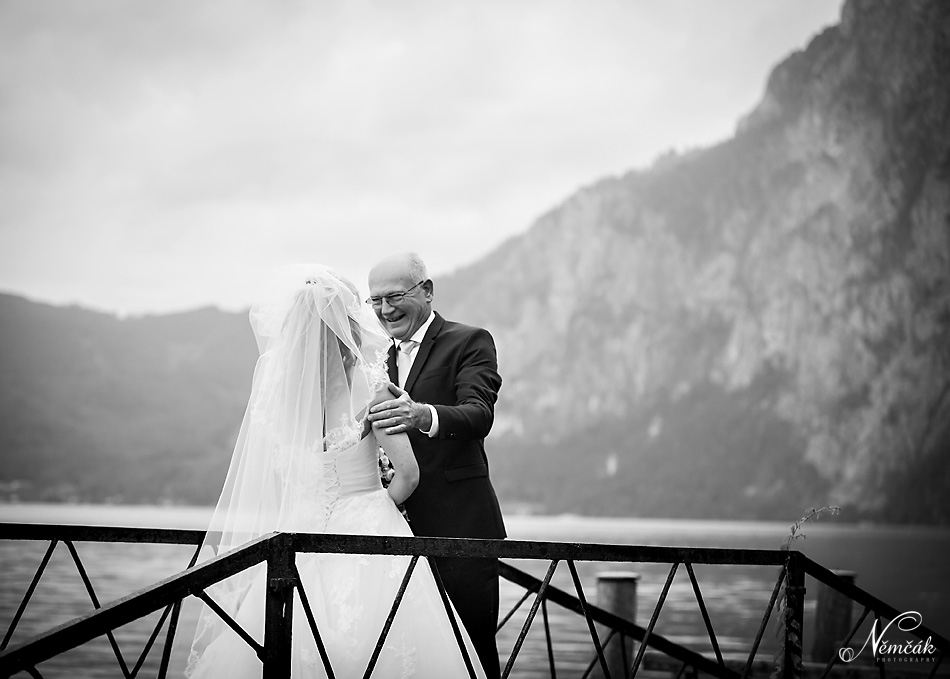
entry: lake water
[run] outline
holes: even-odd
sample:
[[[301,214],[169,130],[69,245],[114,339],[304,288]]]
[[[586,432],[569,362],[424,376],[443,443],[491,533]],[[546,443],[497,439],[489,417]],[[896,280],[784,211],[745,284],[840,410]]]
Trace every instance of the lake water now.
[[[918,610],[925,624],[945,636],[950,636],[950,530],[937,528],[854,525],[824,518],[803,528],[807,539],[795,541],[794,547],[829,568],[855,570],[857,584],[901,611]],[[780,523],[511,516],[506,519],[511,539],[620,544],[775,549],[786,540],[790,526]],[[777,567],[695,566],[695,571],[724,656],[738,658],[748,653],[776,581]],[[78,543],[77,548],[101,601],[117,599],[185,568],[193,550],[186,546]],[[34,505],[0,505],[0,522],[56,523],[204,529],[211,510],[179,507]],[[91,610],[91,604],[66,548],[58,546],[31,602],[12,639],[13,644]],[[5,633],[48,545],[40,542],[0,542],[0,629]],[[656,632],[701,652],[712,653],[686,570],[679,568],[658,622]],[[594,652],[584,620],[553,605],[549,606],[559,676],[580,676]],[[577,564],[588,600],[595,600],[597,573],[629,569],[639,574],[637,622],[648,624],[670,567],[663,564],[582,563]],[[44,677],[91,677],[122,676],[107,640],[98,639],[39,667]],[[539,614],[511,676],[522,678],[549,676],[542,623]],[[130,667],[134,665],[157,616],[152,616],[115,632]],[[530,599],[498,635],[503,666],[528,611]],[[809,634],[814,618],[816,583],[807,581],[805,648],[809,649]],[[524,590],[502,581],[502,616],[520,599]],[[760,658],[771,659],[777,645],[772,622],[760,647]],[[552,581],[555,586],[573,593],[569,570],[561,563]],[[541,578],[548,562],[521,562],[512,564]],[[161,652],[155,648],[145,662],[142,676],[154,676]]]

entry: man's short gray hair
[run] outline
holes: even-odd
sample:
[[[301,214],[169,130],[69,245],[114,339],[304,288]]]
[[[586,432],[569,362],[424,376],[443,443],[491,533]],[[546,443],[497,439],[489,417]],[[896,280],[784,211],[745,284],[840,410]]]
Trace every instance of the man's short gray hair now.
[[[416,253],[408,253],[408,272],[411,279],[417,283],[427,280],[429,278],[426,265],[420,256]]]

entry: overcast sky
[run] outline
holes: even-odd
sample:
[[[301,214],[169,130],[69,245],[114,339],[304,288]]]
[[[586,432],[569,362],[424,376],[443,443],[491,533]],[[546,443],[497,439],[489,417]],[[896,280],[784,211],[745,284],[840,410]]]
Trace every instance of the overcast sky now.
[[[210,304],[233,310],[247,306],[269,267],[290,262],[317,261],[333,265],[365,291],[366,272],[374,259],[396,250],[417,249],[436,277],[479,258],[585,184],[649,164],[662,152],[710,145],[732,135],[737,121],[757,104],[773,66],[839,18],[841,0],[413,0],[237,2],[233,0],[0,0],[0,290],[43,301],[135,314],[189,309]]]

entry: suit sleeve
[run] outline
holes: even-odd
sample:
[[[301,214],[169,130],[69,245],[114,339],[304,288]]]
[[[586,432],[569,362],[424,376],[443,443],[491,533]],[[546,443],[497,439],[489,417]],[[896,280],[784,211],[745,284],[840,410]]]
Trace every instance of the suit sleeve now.
[[[501,384],[501,378],[497,371],[497,356],[493,338],[487,330],[475,329],[464,344],[459,355],[455,386],[455,405],[435,405],[439,419],[439,439],[484,439],[493,425],[494,407]]]

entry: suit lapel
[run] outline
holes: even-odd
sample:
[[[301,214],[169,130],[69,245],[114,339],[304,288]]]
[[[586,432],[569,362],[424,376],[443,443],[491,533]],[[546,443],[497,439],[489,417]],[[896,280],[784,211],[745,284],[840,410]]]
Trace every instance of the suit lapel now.
[[[436,337],[441,330],[445,320],[437,313],[425,334],[415,357],[404,387],[407,392],[410,392],[430,353],[435,341]]]

